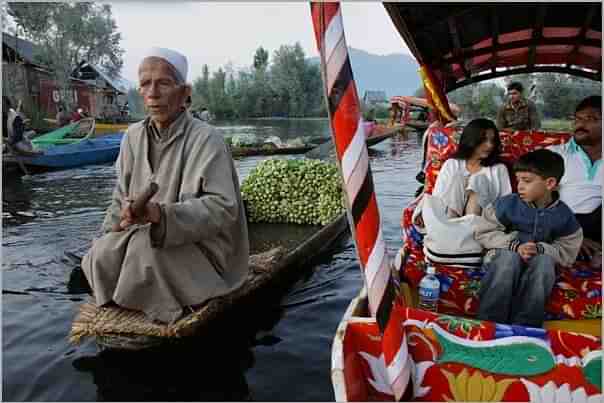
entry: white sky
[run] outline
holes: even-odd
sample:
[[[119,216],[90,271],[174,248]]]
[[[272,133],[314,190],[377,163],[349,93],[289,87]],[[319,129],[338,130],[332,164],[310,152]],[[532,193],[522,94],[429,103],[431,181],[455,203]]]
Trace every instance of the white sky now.
[[[308,2],[274,2],[270,3],[250,2],[237,3],[233,2],[115,2],[111,3],[114,17],[123,38],[121,45],[125,50],[123,76],[132,82],[137,83],[137,68],[144,49],[153,46],[166,47],[183,52],[189,59],[189,82],[201,75],[202,64],[208,64],[210,71],[231,62],[236,69],[251,65],[255,51],[260,45],[269,51],[270,56],[281,45],[292,45],[298,40],[308,57],[317,55],[316,47]],[[381,2],[341,3],[346,39],[349,46],[376,54],[409,53]]]

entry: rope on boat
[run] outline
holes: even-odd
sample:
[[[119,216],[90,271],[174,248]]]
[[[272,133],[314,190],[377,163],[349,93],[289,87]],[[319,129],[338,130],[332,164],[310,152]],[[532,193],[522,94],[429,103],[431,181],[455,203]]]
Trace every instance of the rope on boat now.
[[[371,313],[383,333],[384,355],[387,368],[387,377],[395,395],[399,399],[406,390],[410,376],[405,336],[399,323],[389,320],[395,298],[395,289],[392,277],[392,264],[386,252],[377,202],[372,178],[359,102],[345,38],[339,2],[311,2],[310,6],[316,42],[319,52],[333,140],[344,185],[349,224],[364,277],[368,295],[369,307]]]

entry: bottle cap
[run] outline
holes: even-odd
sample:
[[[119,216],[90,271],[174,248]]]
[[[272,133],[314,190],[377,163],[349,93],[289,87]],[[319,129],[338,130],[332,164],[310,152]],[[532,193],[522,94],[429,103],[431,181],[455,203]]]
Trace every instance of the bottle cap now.
[[[436,271],[434,266],[430,264],[428,264],[426,268],[426,273],[431,275],[435,274]]]

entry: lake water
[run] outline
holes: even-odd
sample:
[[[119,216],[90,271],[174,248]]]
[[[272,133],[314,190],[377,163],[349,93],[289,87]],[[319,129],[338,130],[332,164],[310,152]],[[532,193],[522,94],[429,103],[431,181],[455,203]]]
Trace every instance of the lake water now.
[[[93,401],[97,400],[140,401],[223,401],[228,400],[289,401],[328,401],[334,399],[330,376],[331,345],[336,328],[349,303],[362,287],[362,278],[351,240],[340,246],[333,255],[301,271],[299,280],[255,311],[242,317],[216,334],[194,339],[178,348],[132,353],[99,350],[92,339],[75,346],[68,343],[67,336],[78,306],[86,297],[71,276],[75,265],[64,252],[83,254],[99,231],[115,180],[114,166],[104,165],[35,175],[27,179],[3,180],[2,275],[3,290],[2,309],[2,399],[10,401]],[[388,140],[374,147],[370,153],[371,163],[386,242],[391,255],[400,247],[401,230],[399,224],[403,207],[410,202],[418,185],[415,181],[420,159],[418,136],[412,134]],[[235,123],[217,122],[217,128],[226,136],[248,132],[262,138],[277,135],[285,140],[303,136],[329,136],[327,120],[261,120]],[[254,157],[236,161],[241,181],[263,157]]]

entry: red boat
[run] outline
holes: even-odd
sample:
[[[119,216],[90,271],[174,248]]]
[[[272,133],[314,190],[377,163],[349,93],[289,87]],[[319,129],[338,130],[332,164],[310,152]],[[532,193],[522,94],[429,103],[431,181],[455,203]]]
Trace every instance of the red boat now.
[[[358,114],[353,81],[349,78],[342,14],[338,3],[312,3],[311,10],[329,101],[334,142],[340,146],[338,152],[349,201],[349,220],[366,286],[352,302],[337,330],[332,349],[332,380],[336,401],[543,401],[602,402],[601,271],[587,271],[585,261],[561,271],[546,310],[557,315],[557,320],[547,320],[542,329],[480,321],[472,317],[476,310],[475,283],[465,272],[442,266],[437,271],[450,281],[441,293],[438,313],[418,310],[416,289],[419,272],[423,276],[421,240],[409,220],[414,204],[404,209],[402,226],[405,232],[400,264],[394,266],[386,254],[369,169],[357,169],[369,164],[354,132]],[[428,103],[441,125],[434,125],[427,134],[426,192],[430,193],[440,167],[457,147],[455,128],[443,124],[456,121],[456,110],[447,102],[446,94],[454,89],[489,79],[521,73],[552,72],[577,76],[601,81],[601,3],[384,3],[385,8],[401,36],[419,63]],[[535,132],[502,133],[503,157],[508,163],[529,150],[567,141],[571,133]]]

